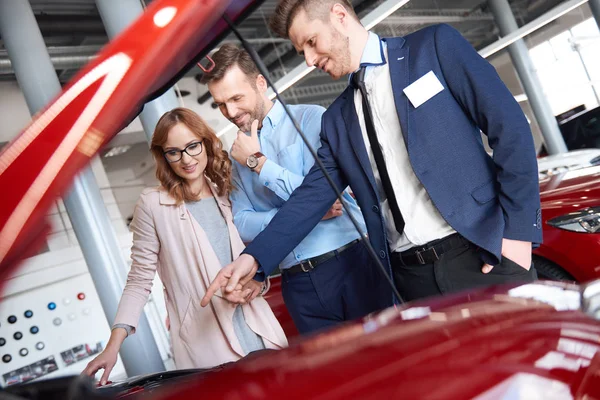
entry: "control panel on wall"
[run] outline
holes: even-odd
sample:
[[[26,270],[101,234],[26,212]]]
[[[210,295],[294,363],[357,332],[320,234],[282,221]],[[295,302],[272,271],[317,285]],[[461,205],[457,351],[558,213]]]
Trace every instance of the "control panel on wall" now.
[[[92,281],[88,272],[46,286],[42,286],[3,298],[0,302],[0,386],[4,387],[37,379],[55,378],[59,376],[80,374],[89,361],[103,349],[110,335],[110,330]],[[111,381],[119,380],[127,377],[120,357],[111,374]]]

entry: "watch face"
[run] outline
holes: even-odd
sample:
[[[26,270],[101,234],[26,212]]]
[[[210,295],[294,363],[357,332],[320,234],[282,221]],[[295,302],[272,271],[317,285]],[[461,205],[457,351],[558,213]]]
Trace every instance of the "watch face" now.
[[[246,163],[249,168],[252,169],[256,168],[256,167],[258,164],[258,160],[256,156],[254,155],[250,155],[247,159]]]

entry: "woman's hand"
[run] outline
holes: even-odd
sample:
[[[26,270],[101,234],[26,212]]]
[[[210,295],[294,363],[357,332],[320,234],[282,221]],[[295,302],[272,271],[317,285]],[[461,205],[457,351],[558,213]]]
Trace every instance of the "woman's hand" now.
[[[263,284],[252,279],[243,286],[238,283],[235,288],[232,292],[227,292],[222,288],[223,297],[235,306],[248,303],[255,299],[262,292]]]
[[[107,348],[102,352],[98,356],[88,363],[82,374],[89,376],[93,378],[99,369],[105,369],[100,380],[100,385],[105,385],[107,382],[110,374],[117,361],[118,352]]]
[[[93,378],[99,369],[105,369],[100,380],[100,385],[105,385],[107,382],[110,374],[117,361],[118,353],[123,342],[127,336],[127,331],[121,327],[112,329],[110,338],[104,350],[99,355],[89,362],[85,369],[83,370],[82,375],[86,375]]]
[[[258,268],[258,264],[252,256],[246,254],[242,254],[234,261],[221,269],[215,278],[211,283],[201,301],[201,306],[205,307],[209,304],[211,299],[219,289],[222,289],[222,296],[232,303],[239,304],[245,303],[240,296],[244,292],[241,291],[242,285],[246,285],[254,276]]]

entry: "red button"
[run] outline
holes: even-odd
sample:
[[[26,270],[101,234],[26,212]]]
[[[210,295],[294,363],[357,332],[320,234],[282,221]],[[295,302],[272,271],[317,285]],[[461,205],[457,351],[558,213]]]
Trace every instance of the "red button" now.
[[[78,294],[77,297],[80,300],[84,300],[85,298],[85,294],[82,292]]]

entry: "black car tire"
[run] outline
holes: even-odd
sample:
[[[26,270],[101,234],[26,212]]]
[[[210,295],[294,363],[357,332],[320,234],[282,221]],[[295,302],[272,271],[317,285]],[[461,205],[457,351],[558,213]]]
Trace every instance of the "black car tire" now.
[[[562,268],[558,265],[546,259],[539,257],[534,256],[533,259],[534,266],[537,272],[539,279],[551,280],[556,281],[567,281],[576,282],[575,278]]]

